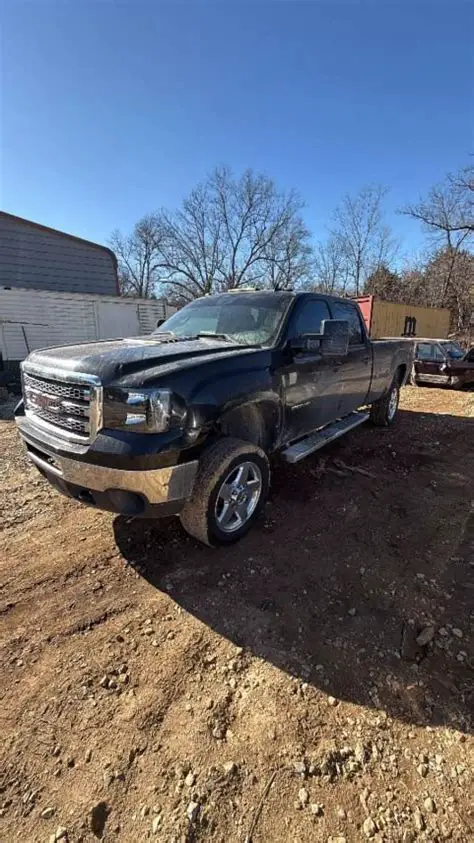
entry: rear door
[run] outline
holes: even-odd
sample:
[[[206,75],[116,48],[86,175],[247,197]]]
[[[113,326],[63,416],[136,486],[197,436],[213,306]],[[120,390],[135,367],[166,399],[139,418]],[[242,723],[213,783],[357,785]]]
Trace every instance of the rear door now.
[[[292,352],[287,348],[284,353],[281,366],[278,373],[281,379],[285,417],[284,426],[284,441],[290,441],[296,439],[337,418],[338,390],[338,371],[334,364],[334,360],[323,359],[319,352],[304,353]],[[290,318],[285,337],[283,342],[310,333],[320,333],[322,320],[332,318],[326,300],[306,296],[298,301]]]
[[[337,417],[347,415],[365,403],[369,391],[372,371],[372,350],[357,306],[351,301],[336,301],[330,301],[332,318],[349,321],[349,346],[347,356],[333,361],[333,365],[337,372],[339,388],[339,396],[337,412]]]

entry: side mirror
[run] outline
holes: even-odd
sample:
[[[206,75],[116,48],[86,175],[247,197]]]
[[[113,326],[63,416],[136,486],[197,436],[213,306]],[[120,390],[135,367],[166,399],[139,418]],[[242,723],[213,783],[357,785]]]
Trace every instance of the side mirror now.
[[[322,336],[320,348],[321,354],[324,358],[347,356],[348,352],[349,338],[349,324],[347,320],[323,320],[322,325]]]

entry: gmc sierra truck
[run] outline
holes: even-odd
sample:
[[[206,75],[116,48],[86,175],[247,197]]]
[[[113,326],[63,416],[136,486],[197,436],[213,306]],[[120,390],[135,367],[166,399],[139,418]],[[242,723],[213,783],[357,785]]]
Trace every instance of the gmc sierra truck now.
[[[240,291],[199,298],[174,314],[150,336],[44,349],[31,353],[22,366],[23,399],[16,409],[16,421],[29,457],[48,481],[64,494],[95,507],[132,516],[159,517],[178,514],[187,532],[209,545],[234,543],[251,527],[264,506],[270,483],[269,456],[277,452],[292,464],[368,420],[377,425],[390,425],[396,417],[400,389],[412,369],[413,345],[402,339],[370,341],[358,305],[351,300],[309,293]]]

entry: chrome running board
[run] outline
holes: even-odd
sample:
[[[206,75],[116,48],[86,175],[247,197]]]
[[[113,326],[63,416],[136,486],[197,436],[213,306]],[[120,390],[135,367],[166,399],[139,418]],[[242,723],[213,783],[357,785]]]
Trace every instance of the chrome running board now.
[[[355,412],[318,430],[285,449],[282,453],[283,458],[290,463],[296,463],[327,444],[332,441],[340,437],[350,430],[360,425],[368,420],[370,415],[368,412]]]

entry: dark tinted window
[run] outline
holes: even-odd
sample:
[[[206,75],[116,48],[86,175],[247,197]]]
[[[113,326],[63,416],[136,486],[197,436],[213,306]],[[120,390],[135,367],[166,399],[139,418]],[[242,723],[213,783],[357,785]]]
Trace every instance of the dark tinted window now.
[[[306,301],[298,310],[292,320],[290,331],[292,337],[300,336],[304,334],[316,334],[321,332],[321,322],[331,318],[328,307],[325,301],[315,299]]]
[[[361,322],[357,308],[352,304],[348,302],[332,302],[331,306],[333,317],[334,319],[345,320],[349,322],[349,345],[361,345],[364,341],[364,335]]]

